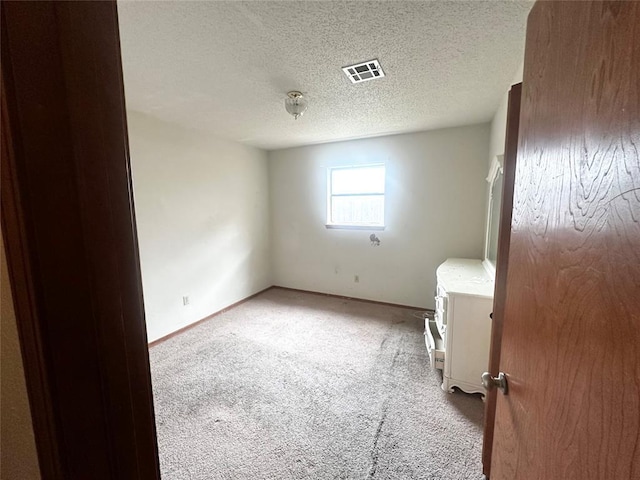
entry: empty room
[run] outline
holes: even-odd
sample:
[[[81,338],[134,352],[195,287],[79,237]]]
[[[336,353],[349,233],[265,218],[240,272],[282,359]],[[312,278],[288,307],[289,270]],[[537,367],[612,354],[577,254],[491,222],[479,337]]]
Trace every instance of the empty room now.
[[[483,373],[488,362],[493,288],[491,258],[486,249],[491,170],[504,154],[507,91],[521,79],[528,2],[266,2],[119,2],[118,7],[131,161],[161,471],[168,478],[478,478],[481,473]],[[455,290],[466,278],[477,288]],[[453,318],[453,303],[469,311]]]
[[[640,478],[640,248],[640,2],[495,0],[373,1],[121,1],[92,2],[2,1],[2,355],[0,479],[185,480],[234,479],[635,480]]]

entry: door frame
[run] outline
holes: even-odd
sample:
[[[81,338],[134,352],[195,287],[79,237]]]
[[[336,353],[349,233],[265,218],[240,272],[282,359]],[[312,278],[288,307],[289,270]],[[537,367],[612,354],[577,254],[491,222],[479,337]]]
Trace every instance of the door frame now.
[[[500,215],[498,239],[498,252],[496,264],[492,322],[491,342],[489,360],[489,371],[493,377],[497,377],[499,370],[504,310],[506,295],[508,264],[514,191],[520,117],[520,110],[522,91],[522,82],[512,86],[508,95],[508,101],[505,142],[503,173],[503,188]],[[485,411],[482,460],[483,466],[483,473],[488,480],[490,476],[497,397],[497,389],[493,389],[487,392]]]
[[[40,468],[43,479],[160,479],[159,467],[129,156],[116,1],[86,2],[8,2],[1,2],[2,41],[1,101],[2,137],[2,228]]]

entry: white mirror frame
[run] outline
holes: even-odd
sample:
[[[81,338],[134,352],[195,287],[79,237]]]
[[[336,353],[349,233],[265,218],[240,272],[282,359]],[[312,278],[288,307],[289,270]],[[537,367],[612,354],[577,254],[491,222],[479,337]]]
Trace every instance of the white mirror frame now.
[[[493,212],[492,211],[492,204],[494,184],[499,174],[503,174],[503,164],[504,156],[501,154],[494,157],[491,164],[488,176],[485,178],[489,185],[489,191],[485,229],[484,255],[483,260],[483,265],[489,274],[495,277],[496,266],[491,263],[488,259],[489,251],[490,231]],[[497,212],[498,216],[501,212]]]

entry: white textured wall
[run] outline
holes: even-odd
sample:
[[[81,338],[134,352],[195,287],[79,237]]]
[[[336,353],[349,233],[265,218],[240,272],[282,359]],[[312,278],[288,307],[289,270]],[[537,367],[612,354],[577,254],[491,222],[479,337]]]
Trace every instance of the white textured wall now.
[[[0,235],[1,297],[1,319],[0,368],[1,372],[0,395],[1,412],[0,417],[0,479],[36,480],[41,478],[37,456],[31,415],[27,393],[15,315],[3,240]]]
[[[261,150],[164,123],[135,112],[128,112],[129,134],[136,214],[140,250],[147,328],[150,342],[203,318],[271,285],[269,251],[269,229],[267,153]],[[183,295],[190,296],[190,304],[183,307]]]
[[[271,212],[271,242],[273,281],[276,285],[408,305],[432,308],[436,267],[448,257],[481,258],[483,249],[487,163],[490,135],[490,124],[472,126],[287,149],[269,152],[269,169]],[[327,167],[381,162],[386,163],[386,231],[376,232],[381,241],[379,248],[371,246],[369,240],[370,231],[325,229]],[[354,282],[354,275],[359,275],[359,283]]]

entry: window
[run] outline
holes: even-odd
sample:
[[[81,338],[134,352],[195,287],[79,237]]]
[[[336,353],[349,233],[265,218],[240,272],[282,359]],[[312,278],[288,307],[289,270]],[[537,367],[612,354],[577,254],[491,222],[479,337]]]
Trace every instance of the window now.
[[[384,227],[385,165],[378,164],[359,166],[330,168],[328,174],[328,211],[327,228],[376,228],[380,229]]]

